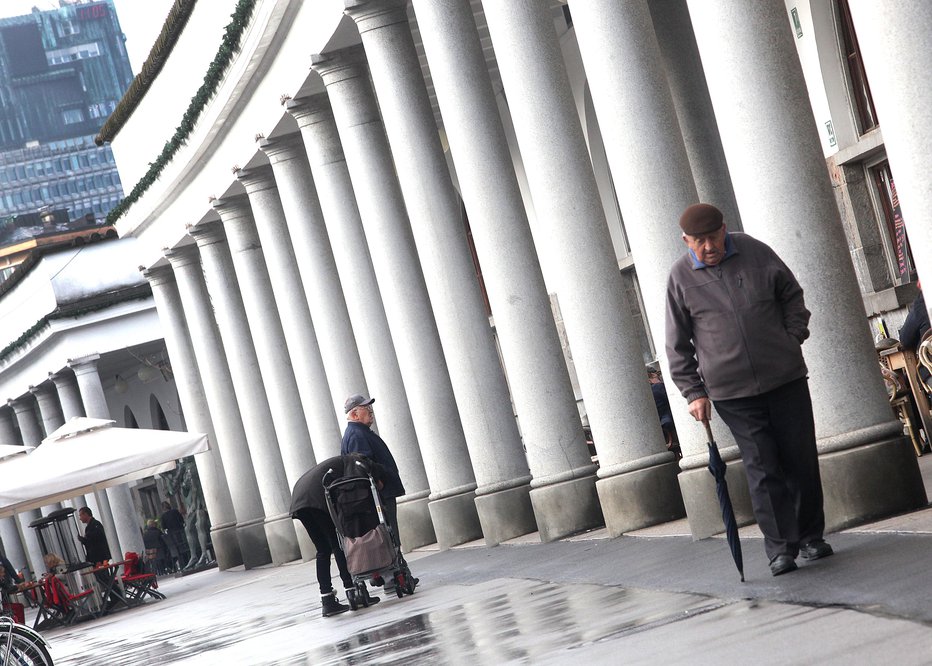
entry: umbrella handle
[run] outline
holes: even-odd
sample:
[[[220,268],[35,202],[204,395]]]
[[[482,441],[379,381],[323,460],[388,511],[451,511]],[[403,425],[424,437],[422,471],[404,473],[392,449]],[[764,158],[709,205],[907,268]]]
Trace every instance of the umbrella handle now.
[[[714,439],[709,421],[704,419],[702,423],[705,429],[709,442],[714,442]]]

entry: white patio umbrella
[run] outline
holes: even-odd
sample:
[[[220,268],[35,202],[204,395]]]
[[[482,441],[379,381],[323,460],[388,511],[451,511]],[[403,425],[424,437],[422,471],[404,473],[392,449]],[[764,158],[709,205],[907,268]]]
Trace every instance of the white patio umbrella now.
[[[33,452],[0,460],[0,518],[60,501],[173,469],[175,460],[209,450],[206,434],[144,429],[119,428],[110,420],[75,417],[51,434]]]

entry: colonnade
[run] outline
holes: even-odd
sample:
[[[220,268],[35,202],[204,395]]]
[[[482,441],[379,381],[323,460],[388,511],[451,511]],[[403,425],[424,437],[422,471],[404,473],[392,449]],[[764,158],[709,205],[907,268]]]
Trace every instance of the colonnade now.
[[[376,427],[393,451],[408,493],[398,501],[404,549],[437,541],[444,548],[482,537],[491,545],[535,531],[546,541],[604,524],[613,535],[684,516],[698,538],[721,530],[702,430],[690,420],[672,382],[667,387],[685,456],[678,464],[665,447],[606,220],[590,154],[550,9],[538,0],[482,3],[517,144],[510,147],[469,0],[412,0],[456,177],[452,179],[412,37],[406,0],[346,0],[346,12],[358,26],[362,43],[311,57],[325,91],[284,102],[298,129],[258,141],[269,164],[237,171],[238,186],[213,203],[213,211],[191,210],[187,235],[144,272],[153,289],[189,427],[209,433],[218,446],[198,463],[221,567],[281,562],[310,554],[288,515],[289,488],[304,469],[338,451],[345,396],[358,392],[375,396]],[[830,529],[918,506],[926,501],[918,469],[887,402],[782,1],[767,0],[749,14],[744,2],[570,0],[574,29],[624,222],[654,346],[664,367],[663,316],[666,272],[684,250],[676,222],[683,208],[701,199],[720,204],[731,228],[743,228],[774,247],[797,274],[813,314],[805,355],[809,366]],[[595,465],[587,449],[532,230],[548,244],[551,275],[599,459]],[[492,314],[489,320],[467,240],[465,209]],[[715,431],[734,472],[741,467],[728,433]],[[529,194],[524,197],[514,168],[518,150]],[[80,384],[84,408],[92,412],[94,387]],[[739,517],[750,518],[737,486]]]
[[[97,368],[98,354],[68,360],[68,366],[51,374],[29,389],[29,393],[9,400],[6,408],[0,408],[0,444],[20,445],[33,447],[74,416],[87,416],[100,419],[110,419],[101,379]],[[144,552],[140,522],[128,486],[121,485],[45,507],[18,513],[15,518],[0,519],[0,536],[9,559],[17,566],[27,565],[34,573],[43,573],[45,569],[36,531],[28,525],[51,511],[66,505],[77,509],[87,505],[103,525],[111,552],[115,557],[127,551]],[[13,417],[18,427],[13,427]]]

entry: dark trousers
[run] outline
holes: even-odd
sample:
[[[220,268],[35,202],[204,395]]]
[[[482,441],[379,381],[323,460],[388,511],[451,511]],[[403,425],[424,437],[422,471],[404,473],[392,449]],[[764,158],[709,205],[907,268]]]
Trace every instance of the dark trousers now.
[[[353,588],[353,581],[347,567],[345,556],[338,542],[334,525],[328,513],[315,509],[303,509],[296,513],[311,539],[316,549],[316,573],[321,595],[327,595],[333,591],[331,579],[330,562],[331,555],[336,561],[339,573],[345,588]]]
[[[755,517],[764,536],[766,554],[771,559],[782,554],[797,557],[800,545],[823,537],[824,527],[823,497],[818,462],[813,414],[807,378],[788,383],[762,395],[745,398],[714,401],[715,409],[734,435],[742,456]]]
[[[397,503],[396,498],[382,498],[382,506],[385,520],[391,529],[394,542],[396,546],[400,547],[400,536],[398,531],[397,518]]]

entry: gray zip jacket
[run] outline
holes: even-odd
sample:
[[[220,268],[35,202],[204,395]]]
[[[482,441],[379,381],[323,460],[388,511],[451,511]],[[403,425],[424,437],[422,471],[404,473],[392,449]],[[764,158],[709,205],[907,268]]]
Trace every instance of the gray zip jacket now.
[[[743,233],[730,233],[729,254],[716,266],[699,265],[689,252],[673,265],[667,284],[666,303],[666,348],[672,379],[689,403],[706,395],[714,401],[756,396],[806,376],[807,370],[800,345],[809,336],[808,325],[810,313],[805,306],[802,289],[794,275],[769,246]]]

